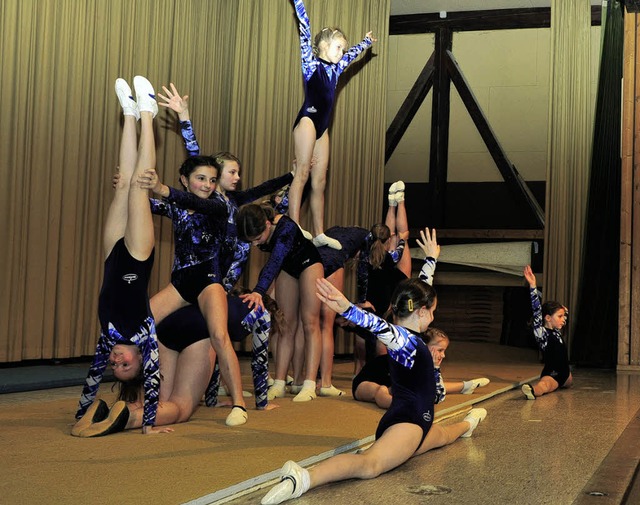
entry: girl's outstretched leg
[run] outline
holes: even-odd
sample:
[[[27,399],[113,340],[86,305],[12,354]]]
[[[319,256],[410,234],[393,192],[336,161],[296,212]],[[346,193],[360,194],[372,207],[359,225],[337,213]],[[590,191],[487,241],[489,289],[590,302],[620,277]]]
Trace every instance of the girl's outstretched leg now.
[[[116,242],[124,236],[128,215],[128,193],[137,158],[137,146],[136,121],[139,116],[137,104],[131,96],[131,89],[124,79],[118,78],[115,84],[115,90],[123,111],[124,121],[120,146],[118,168],[120,176],[115,192],[113,200],[109,208],[104,230],[103,245],[106,257],[108,256]]]
[[[156,154],[153,127],[153,119],[157,112],[157,107],[154,90],[150,82],[142,76],[135,76],[134,81],[134,86],[136,90],[137,101],[141,116],[141,131],[139,143],[137,160],[131,181],[129,193],[129,214],[125,234],[125,243],[132,256],[141,261],[148,259],[152,252],[155,244],[154,229],[148,197],[148,190],[141,188],[137,180],[146,170],[155,170],[156,164]]]

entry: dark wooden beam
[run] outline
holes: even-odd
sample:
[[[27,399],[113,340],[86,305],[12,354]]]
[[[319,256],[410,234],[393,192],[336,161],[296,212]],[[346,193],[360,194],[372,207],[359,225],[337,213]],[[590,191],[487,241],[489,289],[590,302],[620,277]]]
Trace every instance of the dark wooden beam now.
[[[435,53],[432,54],[414,84],[387,130],[386,134],[385,163],[389,160],[400,140],[406,131],[433,85],[434,63]]]
[[[543,229],[545,220],[543,211],[525,182],[507,156],[491,127],[478,102],[451,51],[447,51],[447,71],[475,125],[503,177],[515,199],[521,203],[525,209],[529,209],[539,226]]]
[[[444,221],[448,160],[449,126],[450,116],[450,80],[447,70],[447,54],[451,51],[453,32],[447,28],[440,28],[435,34],[435,58],[431,134],[429,180],[431,190],[430,207],[430,220],[433,226],[439,227]]]
[[[448,12],[445,18],[440,18],[439,13],[390,16],[389,35],[395,35],[425,33],[435,33],[438,29],[445,27],[453,31],[479,31],[532,28],[549,28],[551,21],[551,8],[530,8],[528,9],[512,9]],[[598,27],[601,23],[601,6],[591,6],[591,24]]]

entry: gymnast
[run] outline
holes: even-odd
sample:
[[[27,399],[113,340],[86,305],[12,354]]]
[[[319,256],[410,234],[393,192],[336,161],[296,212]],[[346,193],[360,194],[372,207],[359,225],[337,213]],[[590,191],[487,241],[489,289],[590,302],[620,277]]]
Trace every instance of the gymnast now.
[[[556,301],[548,301],[541,305],[540,295],[536,285],[536,278],[531,268],[528,264],[524,269],[524,276],[530,287],[530,294],[533,313],[533,334],[543,355],[544,366],[539,381],[535,384],[526,383],[521,388],[523,393],[528,400],[534,400],[538,397],[561,388],[571,387],[573,380],[569,363],[567,347],[563,340],[561,331],[566,323],[567,307]]]
[[[377,356],[365,364],[361,371],[354,379],[352,385],[352,393],[355,400],[374,403],[382,409],[388,409],[391,404],[392,397],[391,382],[388,357],[386,353]],[[450,342],[449,337],[441,330],[431,327],[421,335],[428,347],[433,357],[437,380],[441,380],[441,387],[436,398],[436,404],[444,401],[447,393],[472,394],[476,388],[486,386],[491,381],[487,378],[479,378],[462,381],[446,381],[440,372],[440,367]]]
[[[153,87],[145,77],[137,76],[134,79],[137,101],[133,99],[129,85],[122,79],[116,79],[115,90],[123,110],[124,120],[119,156],[120,179],[107,215],[104,232],[105,267],[98,307],[101,333],[80,400],[76,418],[80,420],[72,427],[71,434],[80,437],[93,437],[105,435],[134,425],[141,426],[144,434],[168,432],[170,428],[156,428],[155,425],[165,424],[157,416],[160,379],[155,323],[150,310],[147,291],[154,253],[154,228],[148,200],[148,190],[138,183],[139,177],[155,171],[156,161],[153,121],[157,111]],[[94,400],[107,365],[112,367],[114,376],[121,382],[118,400],[110,409],[102,399]],[[139,118],[141,129],[139,144],[136,149],[136,122]],[[137,406],[133,407],[126,402],[135,401]],[[138,399],[143,392],[143,401]]]
[[[325,27],[316,36],[312,46],[310,23],[302,0],[294,0],[294,5],[299,24],[301,58],[305,95],[304,102],[295,120],[293,128],[294,150],[298,165],[290,193],[290,217],[299,224],[303,190],[310,175],[312,186],[310,200],[315,246],[327,245],[338,250],[341,246],[338,241],[327,236],[324,232],[324,195],[329,157],[329,140],[328,129],[334,104],[338,78],[351,62],[375,41],[372,32],[368,32],[362,42],[346,50],[347,44],[346,36],[340,29]],[[313,156],[318,160],[311,171],[311,160]],[[304,230],[305,237],[311,239],[312,235]]]
[[[245,261],[249,246],[238,241],[235,220],[239,205],[267,195],[292,181],[293,175],[289,173],[245,191],[237,191],[241,167],[239,159],[226,151],[211,156],[218,175],[215,188],[207,187],[200,191],[191,192],[189,176],[181,172],[181,181],[189,191],[184,192],[168,187],[157,180],[149,182],[150,188],[165,200],[152,202],[154,212],[171,218],[174,224],[175,258],[170,284],[151,298],[151,310],[158,323],[171,313],[189,304],[197,304],[206,320],[212,344],[219,362],[223,380],[228,387],[233,403],[232,409],[226,420],[226,425],[233,426],[244,424],[248,417],[242,391],[240,367],[228,333],[227,316],[227,292],[235,283]],[[190,156],[183,165],[194,165],[190,159],[201,152],[189,121],[181,121],[181,130]],[[170,92],[165,86],[162,105],[176,109],[186,105],[186,97],[181,97],[173,85]]]
[[[425,331],[433,319],[437,302],[436,293],[432,286],[419,279],[408,279],[401,282],[392,296],[391,311],[395,324],[388,323],[374,314],[365,311],[352,304],[327,279],[318,279],[317,284],[317,296],[332,309],[358,325],[368,328],[388,348],[393,389],[396,393],[389,408],[378,425],[375,442],[363,452],[354,454],[341,454],[325,460],[308,470],[291,461],[287,461],[281,469],[282,480],[263,497],[261,503],[265,505],[281,503],[292,498],[297,498],[310,489],[327,483],[354,478],[367,479],[374,478],[397,467],[412,457],[451,443],[460,437],[470,437],[480,421],[486,417],[486,409],[473,408],[461,422],[445,426],[434,424],[434,399],[436,395],[435,369],[432,355],[419,334]]]
[[[269,400],[285,395],[286,376],[294,350],[294,339],[299,319],[303,326],[305,345],[305,379],[300,390],[294,398],[293,402],[306,402],[316,398],[316,381],[321,355],[320,310],[321,303],[315,294],[315,281],[323,276],[323,269],[319,253],[312,243],[304,237],[299,227],[288,216],[277,214],[271,205],[248,204],[242,207],[238,215],[238,236],[240,240],[250,242],[262,250],[271,253],[259,276],[257,283],[252,292],[241,296],[251,307],[263,305],[263,297],[275,280],[275,298],[284,315],[286,329],[279,334],[276,352],[276,370],[274,383],[269,389],[268,396]]]

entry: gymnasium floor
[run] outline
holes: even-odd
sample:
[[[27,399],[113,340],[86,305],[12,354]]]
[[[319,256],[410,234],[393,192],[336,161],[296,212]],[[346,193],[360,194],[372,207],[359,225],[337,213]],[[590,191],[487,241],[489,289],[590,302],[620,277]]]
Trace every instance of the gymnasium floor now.
[[[585,369],[574,370],[575,387],[532,401],[524,400],[518,386],[541,370],[535,351],[493,345],[453,342],[443,369],[447,380],[487,375],[493,383],[470,396],[450,395],[436,413],[443,424],[461,419],[473,403],[487,409],[488,416],[471,437],[414,459],[375,480],[341,482],[313,490],[294,502],[303,505],[326,504],[458,504],[517,504],[640,503],[632,482],[640,459],[640,375]],[[97,439],[79,439],[68,436],[81,386],[0,394],[0,447],[4,467],[0,475],[0,504],[149,502],[156,504],[257,504],[277,477],[277,469],[289,458],[309,465],[332,453],[368,443],[382,412],[373,405],[354,402],[349,396],[335,399],[319,399],[307,404],[293,404],[290,397],[278,401],[281,407],[270,412],[251,411],[248,424],[234,429],[224,427],[225,409],[199,409],[189,423],[175,426],[175,433],[148,438],[131,431]],[[47,376],[44,369],[12,374],[11,369],[0,369],[0,391],[10,390],[12,380],[33,380],[42,373],[42,383],[83,378],[87,365],[78,365],[74,372],[59,367]],[[348,390],[353,365],[346,360],[337,363],[335,384]],[[110,384],[104,385],[101,393],[109,400]],[[248,363],[243,359],[243,370],[247,379]],[[587,492],[605,493],[597,498]]]

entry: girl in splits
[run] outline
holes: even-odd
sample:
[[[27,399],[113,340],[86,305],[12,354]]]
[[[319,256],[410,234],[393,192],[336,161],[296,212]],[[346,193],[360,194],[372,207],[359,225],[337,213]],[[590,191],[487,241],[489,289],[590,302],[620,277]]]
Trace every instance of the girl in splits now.
[[[527,400],[534,400],[539,396],[552,392],[561,387],[571,387],[573,380],[569,364],[567,348],[563,340],[561,331],[566,323],[566,316],[567,310],[565,306],[556,301],[548,301],[541,305],[540,295],[536,286],[536,278],[531,268],[528,264],[524,269],[524,276],[529,284],[533,316],[534,336],[543,355],[544,365],[540,380],[535,384],[524,384],[521,389]]]
[[[310,175],[312,188],[310,198],[310,205],[314,236],[313,241],[316,246],[327,245],[337,249],[341,247],[340,243],[324,234],[324,194],[329,157],[329,142],[328,129],[334,104],[337,82],[340,75],[353,60],[376,40],[371,31],[367,33],[363,41],[347,50],[347,40],[343,32],[336,28],[323,28],[316,36],[312,46],[310,23],[302,0],[294,0],[294,6],[299,23],[300,43],[305,96],[304,102],[294,123],[293,131],[295,156],[298,166],[290,191],[290,217],[299,224],[303,189]],[[311,171],[311,160],[313,156],[318,160]],[[305,231],[305,238],[312,239],[311,234]]]
[[[358,454],[342,454],[328,459],[308,470],[291,461],[286,462],[281,470],[282,480],[267,493],[260,502],[264,505],[277,504],[290,499],[299,497],[309,489],[328,483],[352,478],[369,479],[391,470],[413,457],[453,442],[460,437],[470,437],[480,421],[486,417],[485,409],[472,409],[463,421],[446,426],[433,423],[436,386],[433,358],[419,334],[426,330],[433,319],[437,301],[435,290],[429,285],[418,279],[408,279],[399,284],[392,298],[392,313],[395,324],[388,323],[384,320],[353,305],[325,278],[317,282],[317,296],[333,310],[357,325],[368,328],[389,350],[392,382],[396,394],[389,409],[382,418],[376,431],[376,440],[368,449]]]
[[[115,89],[124,113],[124,123],[119,158],[120,178],[107,217],[104,234],[104,248],[106,257],[103,283],[99,299],[100,337],[81,397],[76,417],[79,421],[72,428],[71,434],[80,437],[100,436],[134,426],[142,427],[143,434],[173,431],[169,428],[155,428],[154,425],[168,424],[164,414],[158,411],[159,374],[156,332],[147,294],[148,282],[153,262],[154,245],[154,228],[148,200],[148,190],[138,183],[139,178],[155,171],[156,157],[152,123],[157,111],[153,88],[147,79],[137,76],[133,79],[138,101],[133,99],[129,85],[122,79],[116,80]],[[94,401],[105,369],[110,365],[117,380],[122,381],[119,399],[110,410],[103,400]],[[141,134],[138,148],[136,148],[136,119],[141,120]],[[142,391],[144,400],[138,400]]]
[[[250,242],[264,251],[272,253],[260,273],[258,281],[252,293],[240,296],[248,303],[250,308],[254,305],[263,306],[262,298],[275,280],[276,300],[284,315],[286,329],[278,335],[278,343],[276,351],[276,371],[274,383],[269,389],[268,396],[269,400],[284,396],[286,376],[294,352],[294,337],[300,319],[304,331],[306,372],[302,387],[293,400],[295,402],[305,402],[316,398],[316,380],[321,354],[320,313],[321,304],[315,294],[315,281],[323,276],[323,268],[318,251],[309,240],[304,238],[300,229],[289,217],[281,214],[276,215],[274,209],[269,205],[248,204],[241,208],[238,217],[238,233],[240,240]]]

